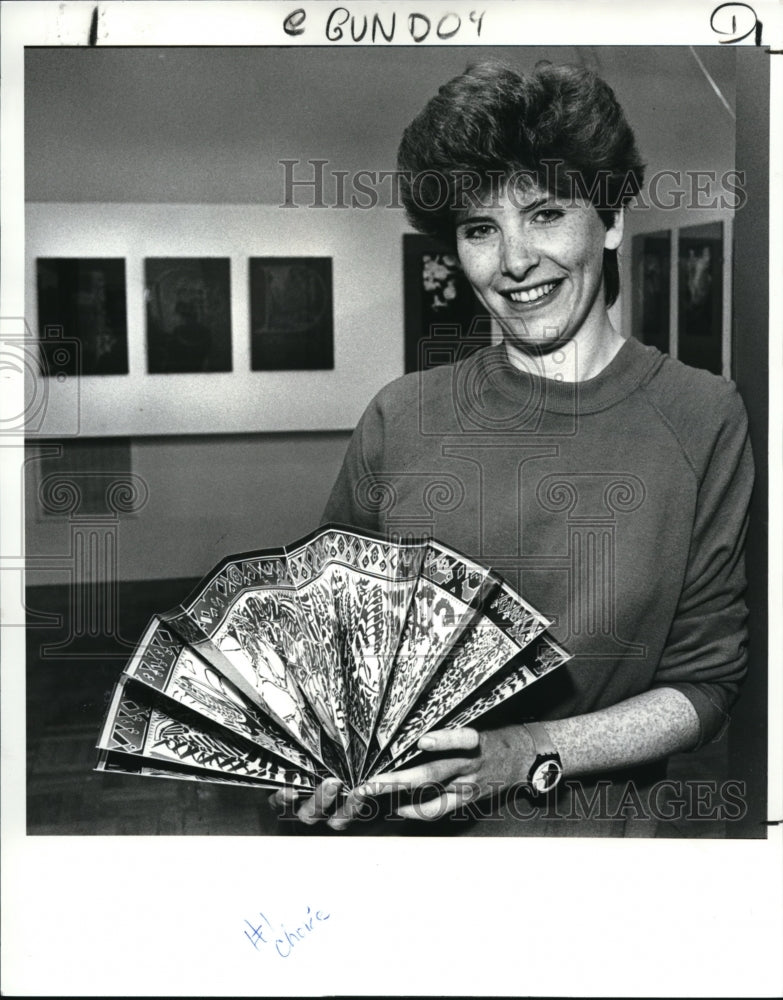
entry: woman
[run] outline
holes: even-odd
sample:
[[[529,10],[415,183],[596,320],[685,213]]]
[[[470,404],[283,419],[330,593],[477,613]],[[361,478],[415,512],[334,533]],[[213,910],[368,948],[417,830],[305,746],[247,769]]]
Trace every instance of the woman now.
[[[660,797],[667,756],[699,746],[721,732],[745,669],[744,540],[752,471],[744,408],[733,384],[686,366],[616,331],[607,313],[619,291],[618,257],[625,205],[640,189],[643,173],[633,134],[609,86],[588,71],[544,65],[525,78],[503,67],[481,64],[445,85],[403,134],[399,157],[406,211],[415,228],[450,242],[481,304],[498,323],[504,340],[457,363],[401,378],[378,393],[359,422],[323,519],[399,534],[427,522],[433,536],[494,568],[555,623],[553,633],[575,656],[494,717],[469,728],[430,733],[420,741],[424,761],[345,794],[338,782],[326,782],[303,804],[285,791],[272,796],[277,806],[293,806],[300,820],[342,830],[392,789],[437,788],[417,803],[392,807],[394,815],[410,819],[442,819],[452,831],[467,802],[479,805],[493,793],[538,783],[550,793],[524,804],[506,797],[471,832],[521,834],[562,832],[595,835],[647,832],[668,807]],[[432,487],[458,481],[451,503],[432,504]]]

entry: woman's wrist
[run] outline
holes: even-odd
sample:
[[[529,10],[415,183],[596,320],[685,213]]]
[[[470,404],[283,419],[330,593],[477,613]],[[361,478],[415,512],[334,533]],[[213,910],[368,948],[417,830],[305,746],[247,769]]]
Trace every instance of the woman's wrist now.
[[[559,782],[563,776],[563,766],[561,757],[551,737],[549,730],[544,723],[536,721],[523,724],[529,739],[532,743],[532,761],[526,776],[526,783],[532,787],[536,792],[547,792],[553,789]]]

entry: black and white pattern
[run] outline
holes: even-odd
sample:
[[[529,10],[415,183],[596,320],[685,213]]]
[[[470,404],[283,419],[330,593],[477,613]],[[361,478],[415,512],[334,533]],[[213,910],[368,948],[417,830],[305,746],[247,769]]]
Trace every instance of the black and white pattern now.
[[[463,726],[566,661],[569,655],[543,634],[549,622],[492,572],[431,539],[399,542],[328,524],[286,549],[246,554],[224,561],[180,608],[154,618],[117,685],[99,743],[103,768],[149,774],[172,770],[176,777],[214,775],[306,790],[331,773],[351,786],[414,757],[417,738],[437,725]]]

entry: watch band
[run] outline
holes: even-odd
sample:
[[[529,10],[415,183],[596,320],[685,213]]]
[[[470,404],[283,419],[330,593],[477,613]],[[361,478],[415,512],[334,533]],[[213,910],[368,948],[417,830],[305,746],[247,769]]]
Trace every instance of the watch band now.
[[[556,755],[559,761],[559,755],[556,750],[543,723],[539,722],[525,722],[524,726],[530,734],[533,740],[536,755]]]
[[[553,745],[545,726],[539,722],[529,722],[524,724],[533,741],[535,757],[527,777],[528,784],[535,793],[549,792],[558,784],[563,775],[562,761],[559,754]]]

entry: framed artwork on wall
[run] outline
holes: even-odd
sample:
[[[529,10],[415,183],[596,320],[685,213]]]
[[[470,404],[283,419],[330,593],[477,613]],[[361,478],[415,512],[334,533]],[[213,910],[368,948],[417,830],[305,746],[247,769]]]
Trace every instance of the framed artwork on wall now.
[[[251,342],[251,370],[256,371],[334,369],[332,259],[328,257],[256,257],[249,260]]]
[[[632,333],[643,343],[654,346],[665,353],[671,353],[684,363],[719,375],[728,374],[724,356],[723,274],[724,258],[724,222],[718,222],[664,231],[634,235],[632,242]]]
[[[427,236],[418,234],[403,234],[403,264],[405,311],[405,372],[423,370],[458,360],[491,343],[491,320],[482,311],[470,284],[462,271],[456,253]]]
[[[147,335],[147,369],[150,374],[166,374],[204,372],[228,372],[232,370],[231,347],[230,264],[229,258],[147,258],[144,263],[145,296]]]
[[[632,240],[633,305],[632,318],[633,336],[645,344],[653,346],[665,353],[670,353],[670,319],[671,249],[672,235],[669,230],[651,233],[635,235]]]
[[[72,375],[128,375],[128,361],[125,260],[121,258],[39,258],[36,266],[40,363],[42,374]]]
[[[723,223],[715,222],[710,224],[681,228],[679,232],[678,253],[678,358],[686,364],[705,369],[720,375],[723,370]]]

